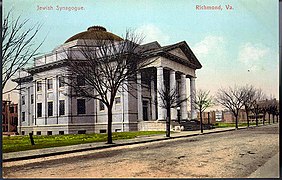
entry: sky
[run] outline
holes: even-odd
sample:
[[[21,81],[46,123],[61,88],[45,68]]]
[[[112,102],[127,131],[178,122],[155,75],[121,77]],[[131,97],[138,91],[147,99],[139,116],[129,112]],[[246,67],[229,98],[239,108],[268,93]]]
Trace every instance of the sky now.
[[[12,9],[14,18],[20,15],[24,19],[30,19],[29,24],[42,23],[42,28],[35,41],[39,43],[46,37],[45,41],[39,52],[43,54],[50,52],[56,47],[62,44],[70,37],[80,32],[84,31],[89,27],[95,25],[103,26],[109,31],[122,37],[125,33],[127,29],[132,29],[145,35],[145,39],[143,43],[154,41],[158,41],[162,46],[176,43],[182,41],[186,41],[202,65],[203,67],[196,71],[196,88],[210,91],[211,95],[215,95],[218,89],[222,88],[238,86],[249,84],[262,89],[265,94],[279,99],[278,90],[279,85],[278,70],[279,62],[278,21],[278,0],[176,0],[172,1],[154,0],[61,0],[4,0],[3,6],[5,13]],[[221,6],[223,10],[197,10],[197,5],[204,6]],[[83,10],[76,11],[56,10],[59,7],[83,7]],[[52,6],[54,10],[38,10],[38,6]],[[17,97],[17,93],[12,93],[10,97],[16,101]],[[225,6],[232,7],[232,9],[227,10]],[[9,84],[8,88],[14,84]]]

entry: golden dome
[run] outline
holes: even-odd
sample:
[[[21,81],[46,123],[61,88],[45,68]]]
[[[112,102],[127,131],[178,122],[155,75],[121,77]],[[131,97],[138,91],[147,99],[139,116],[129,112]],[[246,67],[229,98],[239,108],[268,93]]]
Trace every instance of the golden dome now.
[[[81,39],[99,40],[111,40],[120,41],[124,40],[120,37],[112,33],[108,32],[107,32],[106,28],[105,28],[101,26],[92,26],[88,28],[87,31],[82,32],[75,35],[71,37],[67,40],[64,42],[67,43],[74,40]]]

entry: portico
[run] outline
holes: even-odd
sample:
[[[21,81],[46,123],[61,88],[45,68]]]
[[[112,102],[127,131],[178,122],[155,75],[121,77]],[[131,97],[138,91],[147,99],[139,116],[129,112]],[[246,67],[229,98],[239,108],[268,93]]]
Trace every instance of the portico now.
[[[191,119],[196,118],[196,112],[194,106],[193,107],[194,92],[196,92],[195,83],[195,77],[185,74],[179,71],[165,67],[160,66],[158,67],[154,67],[156,75],[152,74],[152,78],[148,87],[150,89],[150,93],[151,103],[150,101],[151,110],[150,114],[151,120],[155,120],[162,121],[166,119],[166,110],[163,104],[163,101],[159,92],[163,91],[165,88],[169,88],[170,92],[176,91],[175,92],[182,102],[180,106],[180,116],[182,120],[188,120],[188,114],[187,101],[191,102],[190,103],[191,111]],[[142,92],[146,91],[147,88],[144,87],[144,84],[141,85],[141,81],[147,81],[146,77],[142,79],[142,74],[147,73],[146,70],[142,73],[138,73],[137,78],[137,92],[138,114],[138,120],[149,119],[144,117],[143,116],[144,112],[143,111],[143,97]],[[177,120],[177,107],[173,107],[171,110],[171,120]],[[187,92],[187,81],[190,81],[190,96]],[[141,89],[143,85],[143,90]]]
[[[185,44],[179,44],[179,46],[167,51],[162,54],[154,54],[158,56],[150,57],[153,63],[149,65],[137,74],[137,90],[138,122],[144,121],[144,119],[148,119],[147,117],[143,117],[144,113],[143,102],[143,98],[147,97],[150,99],[150,103],[151,111],[149,112],[151,119],[147,120],[150,121],[163,122],[166,120],[167,116],[166,110],[163,104],[163,101],[159,92],[163,92],[168,87],[170,92],[175,91],[180,101],[182,101],[179,107],[181,112],[177,112],[177,107],[171,108],[171,120],[177,120],[179,115],[181,120],[196,119],[197,117],[197,113],[195,109],[193,104],[195,96],[196,88],[195,83],[196,79],[196,75],[195,71],[200,67],[202,67],[195,63],[196,62],[191,53],[187,57],[188,50],[185,54]],[[190,102],[190,107],[188,111],[188,108],[188,102]],[[191,113],[190,117],[188,114],[189,110]],[[187,84],[190,84],[190,87],[187,87]],[[147,89],[149,93],[145,91]],[[188,92],[187,90],[191,90]]]

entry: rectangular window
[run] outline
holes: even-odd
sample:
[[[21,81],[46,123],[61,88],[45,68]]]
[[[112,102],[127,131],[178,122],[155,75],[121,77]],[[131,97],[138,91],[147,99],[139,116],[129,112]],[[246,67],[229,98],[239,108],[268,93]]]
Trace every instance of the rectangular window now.
[[[35,95],[31,94],[31,104],[35,103],[34,102],[34,96]]]
[[[37,103],[37,117],[42,117],[42,103]]]
[[[22,112],[22,121],[25,121],[25,112]]]
[[[53,89],[53,79],[47,79],[47,86],[48,90],[49,90]]]
[[[59,87],[64,87],[64,77],[60,76],[59,79]]]
[[[22,135],[25,135],[25,131],[22,131]]]
[[[78,75],[77,78],[77,85],[80,86],[85,86],[85,77],[82,75]]]
[[[19,118],[15,117],[14,117],[13,122],[12,126],[13,125],[17,126],[18,124],[18,119]]]
[[[63,100],[59,100],[59,113],[60,117],[61,115],[65,115],[65,101]]]
[[[37,131],[37,135],[41,135],[41,131]]]
[[[85,114],[86,113],[85,100],[86,99],[77,99],[77,113],[80,114]]]
[[[103,102],[101,101],[99,101],[99,103],[100,111],[101,111],[105,110],[105,106]]]
[[[59,131],[59,135],[64,135],[64,131]]]
[[[9,109],[10,113],[14,113],[14,107],[12,106],[13,107],[9,107]]]
[[[52,135],[52,131],[47,131],[47,135]]]
[[[117,105],[121,103],[121,98],[120,97],[116,97],[115,100],[115,104]]]
[[[106,129],[102,129],[101,128],[100,133],[106,133]]]
[[[22,105],[25,105],[25,96],[22,96]]]
[[[79,129],[78,134],[86,134],[86,130],[80,130]]]
[[[37,91],[42,91],[42,82],[41,81],[37,81]]]
[[[53,116],[53,102],[48,102],[48,117],[51,116]]]

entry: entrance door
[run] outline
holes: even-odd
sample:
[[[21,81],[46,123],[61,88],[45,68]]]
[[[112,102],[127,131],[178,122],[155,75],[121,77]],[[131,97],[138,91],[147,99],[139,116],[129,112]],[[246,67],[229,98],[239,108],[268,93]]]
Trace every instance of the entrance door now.
[[[148,101],[143,101],[143,119],[144,121],[148,121]]]

